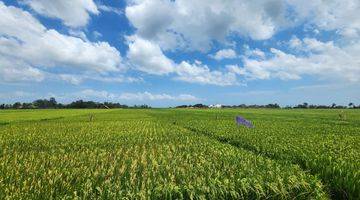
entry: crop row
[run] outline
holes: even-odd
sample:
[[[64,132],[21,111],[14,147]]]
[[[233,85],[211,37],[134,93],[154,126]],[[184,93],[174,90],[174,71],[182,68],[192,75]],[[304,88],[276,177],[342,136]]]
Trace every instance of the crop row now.
[[[0,199],[48,199],[53,198],[72,199],[76,198],[87,199],[99,198],[104,199],[118,199],[122,198],[137,199],[285,199],[293,198],[300,199],[324,199],[328,197],[320,181],[315,177],[301,170],[298,166],[285,164],[252,153],[217,141],[201,135],[197,135],[188,130],[178,126],[149,118],[143,120],[134,118],[130,120],[111,120],[119,117],[112,113],[95,116],[95,121],[86,121],[86,117],[72,118],[72,122],[63,119],[47,121],[27,122],[4,125],[0,131]],[[119,115],[124,114],[122,110]]]
[[[262,155],[272,159],[299,165],[302,169],[307,170],[316,175],[326,184],[334,198],[349,199],[360,199],[360,135],[360,128],[352,124],[334,125],[329,127],[328,123],[330,123],[335,120],[331,117],[316,120],[314,117],[310,123],[308,118],[304,118],[294,115],[292,119],[287,118],[283,119],[282,116],[270,117],[272,116],[249,115],[250,119],[254,118],[255,129],[249,129],[237,126],[234,121],[234,117],[229,117],[229,113],[217,113],[193,111],[185,111],[187,112],[166,113],[158,114],[159,118],[186,128],[198,134],[205,135],[216,140],[249,150],[259,155]]]

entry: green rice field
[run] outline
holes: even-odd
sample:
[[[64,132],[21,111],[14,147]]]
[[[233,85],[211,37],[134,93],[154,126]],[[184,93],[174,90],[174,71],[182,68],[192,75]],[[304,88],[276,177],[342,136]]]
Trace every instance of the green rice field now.
[[[340,110],[280,109],[164,109],[65,110],[0,110],[0,199],[360,199],[360,111],[353,109]],[[236,125],[235,118],[239,114],[252,122],[256,128],[248,128]]]

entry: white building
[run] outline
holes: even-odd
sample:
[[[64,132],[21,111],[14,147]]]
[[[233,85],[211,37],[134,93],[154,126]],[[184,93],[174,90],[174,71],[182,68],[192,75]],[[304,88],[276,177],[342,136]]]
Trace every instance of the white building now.
[[[222,108],[222,105],[220,104],[216,104],[212,105],[209,105],[209,108]]]

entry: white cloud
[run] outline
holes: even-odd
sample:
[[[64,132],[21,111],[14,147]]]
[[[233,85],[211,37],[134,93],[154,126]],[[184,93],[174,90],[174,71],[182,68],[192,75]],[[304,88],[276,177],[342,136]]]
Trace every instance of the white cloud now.
[[[123,11],[119,8],[109,6],[101,4],[102,5],[98,5],[99,10],[107,12],[111,12],[116,14],[118,15],[122,15],[123,13]]]
[[[123,83],[125,82],[130,83],[139,82],[143,82],[143,79],[140,77],[126,77],[122,75],[110,76],[100,76],[96,74],[86,74],[82,75],[72,74],[59,74],[58,77],[62,80],[70,83],[74,85],[78,85],[87,80],[91,80],[103,82],[116,83]]]
[[[164,0],[128,0],[125,15],[136,29],[135,34],[127,38],[129,48],[126,61],[132,69],[155,75],[167,75],[173,79],[192,83],[209,84],[225,86],[238,84],[238,76],[250,79],[265,79],[278,78],[286,80],[299,79],[305,75],[312,75],[321,78],[334,78],[356,82],[360,79],[359,73],[360,29],[359,0],[338,0],[328,1],[316,0],[306,3],[299,0],[256,0],[252,1],[238,0],[201,0],[197,1],[183,0],[172,1]],[[57,73],[61,73],[57,78],[77,85],[86,80],[94,80],[110,82],[129,82],[138,80],[134,78],[114,75],[125,70],[124,62],[118,50],[105,42],[89,42],[86,33],[77,29],[86,25],[92,14],[97,15],[99,11],[121,13],[120,9],[100,4],[96,5],[93,0],[56,0],[52,1],[40,0],[21,0],[22,3],[29,6],[36,12],[42,15],[62,20],[65,25],[69,26],[69,35],[63,34],[56,30],[47,28],[28,12],[16,7],[6,5],[0,0],[0,76],[2,81],[41,81],[49,75],[49,68],[56,68]],[[208,51],[216,41],[228,45],[235,36],[239,36],[243,39],[264,40],[271,38],[276,32],[299,24],[305,24],[305,31],[311,35],[317,32],[320,39],[322,31],[333,31],[341,37],[332,42],[325,42],[310,38],[300,39],[294,36],[287,42],[289,49],[272,48],[267,51],[263,49],[244,49],[243,66],[231,65],[215,69],[197,61],[176,61],[165,55],[190,50]],[[217,60],[231,59],[239,57],[232,47],[223,49],[209,56]],[[94,39],[102,36],[97,32],[92,32]]]
[[[1,64],[1,70],[7,72],[7,77],[12,77],[12,79],[25,80],[30,80],[29,76],[34,77],[35,80],[43,80],[43,74],[40,69],[45,69],[51,67],[63,68],[69,70],[81,72],[86,71],[93,71],[103,73],[121,70],[123,66],[121,64],[122,61],[120,53],[106,42],[96,42],[96,43],[85,41],[81,38],[62,34],[52,29],[47,29],[29,13],[18,8],[6,5],[0,1],[0,62],[9,64]]]
[[[201,99],[189,94],[170,95],[165,93],[157,94],[152,93],[148,92],[126,93],[121,93],[119,94],[110,92],[103,90],[86,89],[81,91],[69,94],[63,95],[52,95],[54,96],[62,101],[63,100],[71,99],[72,101],[74,98],[81,99],[88,99],[104,101],[115,101],[113,102],[124,101],[139,102],[148,101],[165,101],[188,102],[193,102],[201,100]]]
[[[70,83],[74,85],[78,85],[83,82],[84,78],[82,76],[78,75],[65,74],[61,74],[60,73],[59,78],[62,80]]]
[[[215,70],[210,70],[208,66],[204,65],[200,61],[196,61],[192,64],[183,60],[179,65],[164,55],[160,47],[155,43],[141,38],[137,36],[129,36],[128,39],[130,43],[129,48],[127,55],[129,62],[135,69],[151,74],[157,75],[174,74],[175,76],[174,80],[178,80],[191,83],[210,84],[224,86],[237,84],[235,73],[217,71]]]
[[[282,106],[291,105],[296,105],[300,104],[304,102],[308,102],[309,104],[328,105],[335,103],[338,105],[347,105],[351,102],[358,104],[359,97],[358,92],[359,84],[340,84],[335,82],[328,84],[318,84],[313,85],[299,86],[285,90],[279,90],[275,89],[271,90],[257,90],[234,92],[229,93],[223,95],[228,98],[222,98],[226,100],[229,99],[241,99],[241,102],[235,103],[236,104],[244,103],[247,104],[259,104],[278,103]]]
[[[239,75],[246,75],[246,71],[245,69],[240,67],[237,65],[227,65],[226,67],[229,72]]]
[[[176,41],[177,36],[171,33],[166,30],[168,26],[170,26],[174,18],[170,12],[174,11],[173,10],[172,5],[169,1],[147,1],[139,2],[141,1],[134,2],[126,8],[126,16],[137,29],[138,35],[148,40],[157,38],[156,41],[157,43],[161,43],[162,48],[167,49],[172,48],[183,42],[181,41]]]
[[[252,55],[260,57],[260,58],[264,58],[265,57],[265,53],[262,51],[258,49],[255,49],[252,53]]]
[[[341,88],[342,90],[344,87],[345,86],[351,86],[351,84],[344,84],[346,85],[341,84],[337,84],[331,83],[333,84],[324,84],[310,85],[306,85],[298,86],[291,88],[291,90],[298,91],[312,91],[329,90],[337,90]]]
[[[96,77],[87,77],[88,79],[93,80],[104,82],[121,83],[127,82],[128,83],[132,83],[143,82],[144,80],[140,77],[134,77],[128,76],[118,75],[115,77],[108,76],[104,77],[98,76],[100,77],[94,76]]]
[[[298,18],[306,19],[308,23],[313,24],[317,27],[322,30],[338,30],[341,35],[346,36],[355,36],[359,37],[360,31],[360,16],[359,12],[360,6],[360,1],[356,0],[333,0],[331,1],[315,0],[304,3],[304,1],[300,0],[288,0],[289,4],[293,7],[297,17]]]
[[[44,80],[45,76],[44,72],[36,68],[34,68],[28,65],[27,64],[15,59],[5,59],[0,56],[0,82],[13,82],[30,81],[34,81],[39,82],[43,80]]]
[[[214,70],[212,71],[205,65],[198,61],[196,61],[192,64],[189,63],[185,61],[182,61],[178,66],[176,71],[177,75],[174,80],[179,80],[192,83],[209,84],[223,86],[235,85],[238,84],[237,81],[235,73],[229,72],[223,72]]]
[[[80,27],[85,26],[88,22],[90,18],[90,14],[95,14],[95,15],[99,14],[99,10],[93,0],[50,0],[52,1],[46,0],[23,0],[22,2],[27,5],[31,7],[34,11],[42,15],[53,18],[57,18],[63,21],[64,24],[71,27]]]
[[[293,36],[289,42],[288,42],[290,47],[294,49],[299,48],[303,47],[302,46],[302,42],[298,37],[294,36]]]
[[[24,40],[21,42],[13,42],[13,46],[18,50],[16,53],[18,57],[23,59],[32,64],[37,66],[52,67],[56,66],[59,67],[74,67],[96,71],[100,72],[113,71],[118,71],[121,63],[121,58],[120,54],[116,49],[105,42],[97,42],[95,43],[83,41],[82,39],[75,37],[63,35],[54,30],[47,30],[41,35],[34,35],[32,40]],[[23,38],[17,38],[21,40]]]
[[[332,30],[336,31],[341,35],[349,39],[357,39],[360,35],[360,18],[358,10],[360,9],[360,1],[356,0],[333,0],[329,1],[315,0],[306,3],[302,0],[256,0],[252,1],[240,0],[200,0],[196,1],[188,0],[167,1],[163,0],[130,0],[126,10],[126,15],[129,20],[137,30],[137,34],[143,38],[157,42],[164,50],[182,48],[194,50],[206,51],[210,49],[214,40],[226,43],[227,36],[232,35],[238,35],[256,40],[265,40],[270,38],[277,32],[281,30],[303,24],[307,24],[313,28],[314,32],[320,30]]]
[[[89,42],[89,41],[86,34],[82,31],[70,29],[69,31],[69,35],[80,38],[84,41]]]
[[[81,91],[77,94],[79,98],[95,98],[104,99],[113,100],[115,99],[117,95],[110,93],[106,91],[99,91],[90,89],[86,89]]]
[[[182,101],[189,101],[191,102],[200,100],[200,99],[192,95],[186,94],[181,94],[177,96],[173,96],[168,94],[153,94],[149,92],[145,92],[141,93],[124,93],[119,96],[119,99],[129,100],[142,101],[146,100],[155,101],[163,100]]]
[[[35,94],[23,91],[14,91],[10,92],[0,92],[0,99],[4,99],[6,100],[13,99],[11,100],[15,99],[27,97],[33,97],[34,95]]]
[[[358,55],[360,54],[360,42],[353,43],[343,46],[337,46],[332,41],[328,42],[324,42],[311,38],[305,38],[298,44],[295,46],[302,46],[301,51],[304,52],[300,55],[290,54],[274,48],[270,49],[271,57],[264,59],[253,59],[246,57],[243,60],[247,75],[251,78],[258,79],[280,78],[285,80],[290,79],[300,79],[302,75],[311,75],[316,76],[319,78],[326,78],[335,79],[339,81],[356,82],[360,81],[360,59]]]
[[[246,98],[246,99],[250,97],[250,100],[254,98],[258,98],[262,96],[271,95],[275,95],[279,94],[279,91],[277,90],[250,90],[252,91],[240,92],[233,92],[226,94],[230,96],[234,96],[239,97]],[[269,103],[268,101],[267,103]]]
[[[199,1],[183,0],[172,1],[156,0],[132,0],[126,8],[126,15],[135,28],[137,28],[137,32],[140,36],[150,40],[157,41],[163,49],[187,48],[195,50],[207,51],[210,47],[213,40],[224,41],[228,35],[232,33],[258,40],[268,39],[281,27],[286,26],[285,13],[285,2],[272,0],[241,1],[235,0],[226,1],[220,0],[203,0]]]
[[[28,40],[32,39],[33,35],[41,35],[47,29],[43,25],[28,12],[26,12],[18,8],[11,6],[7,6],[0,0],[0,35],[6,35],[10,37],[20,38],[23,40]]]
[[[232,59],[237,57],[237,56],[236,52],[232,49],[223,49],[218,51],[214,54],[216,55],[211,55],[209,56],[217,60],[228,59]]]
[[[103,36],[100,32],[96,31],[95,31],[92,33],[94,38],[97,39],[101,38]]]
[[[262,59],[266,57],[265,52],[264,52],[261,50],[257,48],[255,49],[250,49],[249,46],[245,45],[244,47],[245,51],[245,56],[253,58]]]
[[[159,46],[151,41],[145,40],[141,38],[136,36],[128,37],[129,43],[129,50],[127,56],[132,64],[136,69],[150,74],[161,75],[170,73],[174,71],[175,65],[172,60],[171,60],[165,56]]]

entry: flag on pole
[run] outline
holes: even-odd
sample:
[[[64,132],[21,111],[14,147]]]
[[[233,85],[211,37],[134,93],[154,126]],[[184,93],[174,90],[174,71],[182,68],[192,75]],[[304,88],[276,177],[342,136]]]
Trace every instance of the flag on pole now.
[[[238,126],[243,125],[249,128],[254,128],[253,124],[251,122],[240,116],[236,116],[236,122]]]

